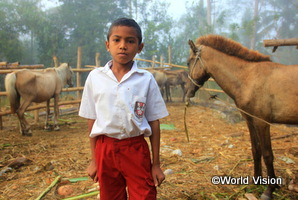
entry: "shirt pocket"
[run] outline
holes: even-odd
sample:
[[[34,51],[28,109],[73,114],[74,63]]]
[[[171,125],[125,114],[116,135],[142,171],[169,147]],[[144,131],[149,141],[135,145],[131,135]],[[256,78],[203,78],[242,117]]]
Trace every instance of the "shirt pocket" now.
[[[146,107],[146,97],[138,96],[134,96],[133,99],[132,103],[133,108],[133,112],[134,118],[138,120],[138,121],[142,121],[145,113]]]

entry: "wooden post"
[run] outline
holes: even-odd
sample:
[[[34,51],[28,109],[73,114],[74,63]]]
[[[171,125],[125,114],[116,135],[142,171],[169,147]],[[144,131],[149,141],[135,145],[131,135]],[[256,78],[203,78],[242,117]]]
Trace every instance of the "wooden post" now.
[[[101,63],[100,65],[100,53],[96,53],[95,59],[96,67],[100,67]]]
[[[0,130],[4,129],[3,128],[3,126],[2,115],[0,115]],[[1,96],[0,98],[0,106],[1,104]],[[1,105],[0,107],[0,113],[1,111]]]
[[[163,67],[164,63],[164,59],[163,56],[160,56],[160,67]]]
[[[54,68],[58,67],[58,60],[56,56],[53,56],[54,67],[56,67]]]
[[[155,66],[155,56],[152,56],[152,62],[153,60],[152,65],[151,67],[154,68]]]
[[[77,69],[79,70],[81,67],[81,61],[82,51],[81,47],[78,47],[77,52]],[[76,75],[77,76],[76,79],[77,83],[77,87],[80,87],[81,83],[80,72],[77,72]],[[80,91],[77,91],[77,99],[80,99]]]

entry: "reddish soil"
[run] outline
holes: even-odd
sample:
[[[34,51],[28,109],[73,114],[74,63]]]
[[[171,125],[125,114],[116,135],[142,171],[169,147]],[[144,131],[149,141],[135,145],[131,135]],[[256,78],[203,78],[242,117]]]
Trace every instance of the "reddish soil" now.
[[[186,122],[189,133],[190,142],[187,142],[184,126],[184,103],[170,103],[166,105],[171,115],[161,120],[161,124],[174,125],[174,130],[162,130],[161,145],[161,160],[163,170],[172,170],[173,174],[167,175],[165,182],[158,189],[158,199],[163,200],[183,199],[187,200],[206,199],[247,199],[244,194],[251,193],[258,198],[266,186],[244,185],[213,185],[211,179],[214,175],[237,177],[253,177],[253,165],[249,135],[246,125],[244,121],[232,124],[226,121],[218,111],[197,105],[193,105],[187,108]],[[24,157],[32,161],[4,173],[0,176],[0,199],[35,199],[43,193],[56,177],[61,176],[61,182],[55,185],[50,191],[46,193],[43,200],[61,199],[86,193],[96,190],[96,184],[89,180],[72,183],[65,181],[70,178],[86,177],[86,168],[89,158],[89,146],[87,134],[87,121],[73,114],[61,116],[60,125],[61,130],[56,132],[47,132],[43,130],[43,119],[37,124],[33,126],[33,137],[20,136],[16,116],[8,116],[3,118],[4,128],[0,133],[0,171],[5,169],[5,166],[18,157]],[[276,138],[272,142],[275,158],[274,164],[277,176],[283,177],[283,184],[275,193],[275,199],[298,199],[298,193],[288,190],[289,180],[294,179],[297,171],[298,151],[298,128],[284,125],[274,125],[271,129],[271,137]],[[63,196],[56,192],[60,185],[68,185],[70,193]],[[181,156],[173,154],[173,151],[178,149],[182,152]],[[97,199],[96,195],[81,199]],[[30,117],[29,121],[34,122]],[[277,138],[285,135],[289,136]]]

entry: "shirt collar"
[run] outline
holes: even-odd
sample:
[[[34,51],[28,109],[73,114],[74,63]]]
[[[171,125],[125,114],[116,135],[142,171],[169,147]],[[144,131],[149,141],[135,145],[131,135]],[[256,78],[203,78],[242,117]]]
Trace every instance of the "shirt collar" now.
[[[128,73],[132,73],[136,72],[140,73],[144,73],[145,72],[137,67],[137,62],[135,61],[134,60],[133,65],[131,69]],[[112,65],[112,60],[110,60],[104,67],[104,71],[107,72],[109,71]]]

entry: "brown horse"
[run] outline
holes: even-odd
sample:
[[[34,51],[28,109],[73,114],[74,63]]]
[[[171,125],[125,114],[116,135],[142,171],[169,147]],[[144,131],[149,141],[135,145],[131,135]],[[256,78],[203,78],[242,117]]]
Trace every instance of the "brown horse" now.
[[[164,96],[166,87],[167,79],[167,78],[166,74],[159,70],[153,69],[147,68],[149,69],[145,69],[148,71],[153,75],[160,89],[162,96]]]
[[[264,55],[246,48],[238,43],[220,36],[214,35],[207,35],[197,39],[196,44],[189,40],[191,49],[190,56],[188,60],[188,64],[190,76],[197,89],[201,87],[211,76],[223,90],[234,100],[237,107],[241,109],[241,113],[246,120],[250,135],[252,147],[252,153],[254,161],[254,176],[258,177],[262,176],[262,168],[261,157],[263,157],[267,170],[267,175],[271,178],[276,178],[273,163],[274,156],[272,150],[270,134],[270,123],[298,124],[298,108],[297,104],[298,100],[298,65],[293,65],[289,66],[271,62],[269,56]],[[279,185],[269,185],[262,195],[261,199],[272,199],[272,193]]]
[[[184,101],[186,94],[185,85],[188,80],[189,82],[187,72],[184,70],[170,70],[150,69],[150,68],[145,70],[149,71],[153,75],[156,81],[159,86],[162,96],[165,94],[166,101],[172,101],[171,96],[170,87],[180,85],[183,93],[182,100],[183,101]]]
[[[182,100],[184,103],[186,93],[185,86],[185,85],[188,80],[188,74],[185,70],[181,69],[182,70],[164,70],[165,75],[166,73],[167,79],[166,85],[167,97],[167,101],[172,101],[171,97],[171,93],[170,88],[171,86],[175,87],[178,85],[180,85],[182,90]]]
[[[71,68],[67,63],[62,63],[59,67],[55,68],[49,68],[42,71],[33,71],[25,69],[7,74],[5,81],[5,86],[10,103],[12,113],[17,113],[18,118],[20,123],[20,131],[22,135],[31,136],[33,132],[30,130],[30,126],[24,117],[24,113],[28,107],[32,102],[40,103],[46,101],[47,101],[47,109],[46,116],[45,129],[49,130],[48,117],[50,110],[50,99],[54,97],[54,130],[59,130],[58,121],[58,105],[59,95],[61,92],[63,87],[67,84],[71,87],[73,85],[72,80],[72,76],[73,72]],[[20,99],[22,98],[22,104]]]

